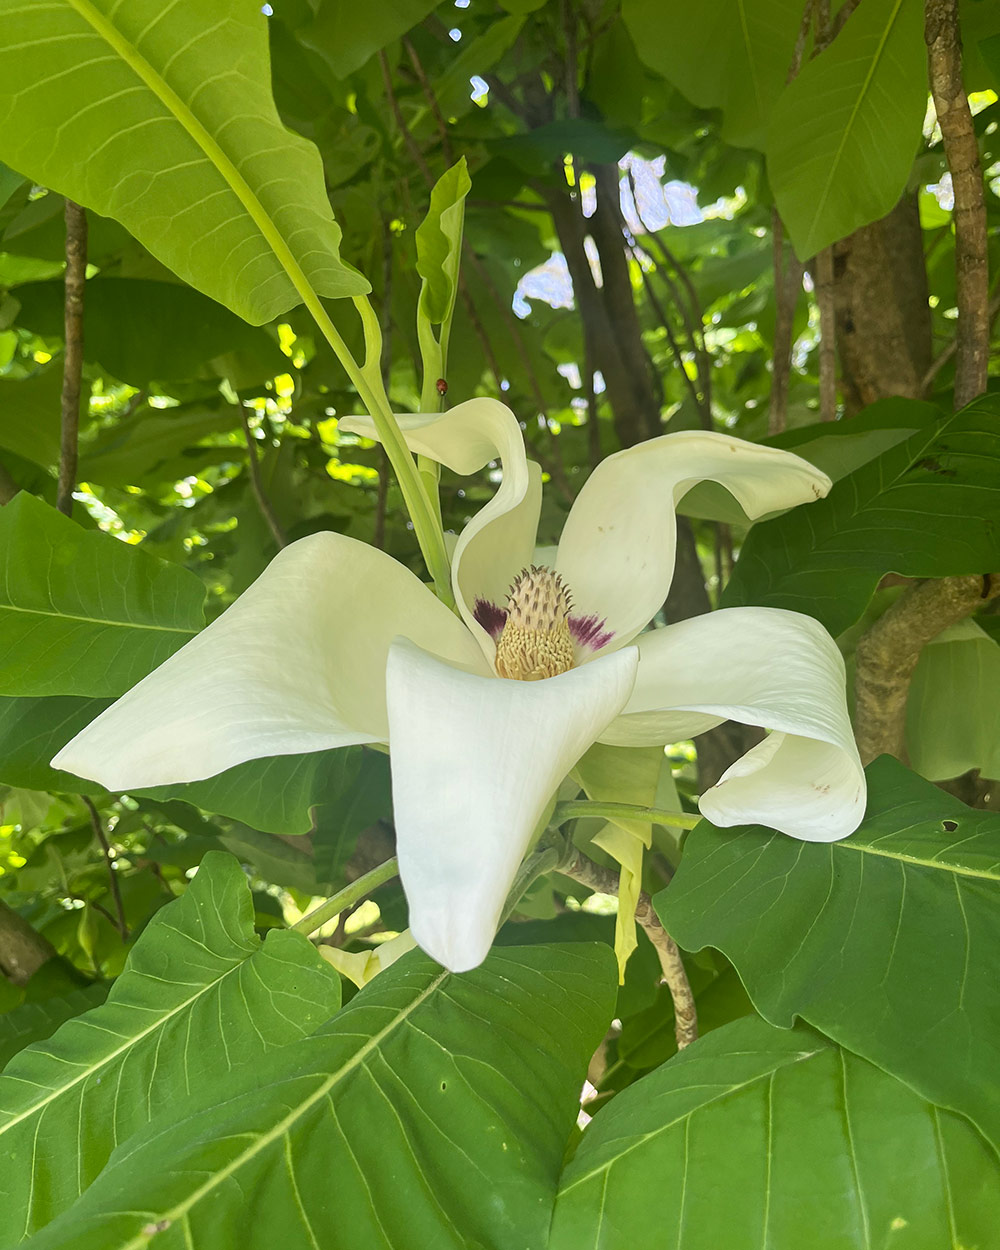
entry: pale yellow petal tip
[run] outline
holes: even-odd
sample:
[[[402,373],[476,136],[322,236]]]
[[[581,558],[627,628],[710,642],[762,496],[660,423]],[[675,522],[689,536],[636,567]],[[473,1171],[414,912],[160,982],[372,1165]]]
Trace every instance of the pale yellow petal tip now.
[[[319,945],[319,954],[340,973],[361,989],[404,954],[415,947],[416,943],[408,929],[370,951],[350,952],[328,945]]]

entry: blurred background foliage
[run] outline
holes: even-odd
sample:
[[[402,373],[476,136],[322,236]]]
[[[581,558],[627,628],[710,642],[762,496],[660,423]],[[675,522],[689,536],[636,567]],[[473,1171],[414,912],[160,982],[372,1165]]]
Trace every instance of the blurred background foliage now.
[[[274,97],[285,124],[318,147],[345,257],[371,279],[386,341],[384,368],[395,410],[417,411],[420,393],[415,235],[435,181],[463,155],[471,171],[461,285],[446,376],[448,404],[477,395],[499,395],[516,413],[547,482],[540,541],[553,542],[587,474],[605,455],[659,433],[705,427],[794,449],[840,480],[933,427],[951,410],[956,293],[951,189],[932,109],[915,123],[908,74],[926,101],[923,38],[901,33],[899,80],[887,82],[890,158],[879,171],[833,170],[849,199],[823,215],[789,175],[791,115],[775,125],[803,6],[782,3],[781,38],[758,42],[759,62],[745,66],[735,24],[719,20],[719,5],[663,0],[418,0],[367,6],[328,0],[271,0],[268,16]],[[401,499],[378,447],[337,429],[358,399],[303,308],[255,327],[171,274],[120,224],[90,212],[79,480],[72,520],[187,570],[211,620],[254,580],[282,544],[324,528],[376,544],[423,573]],[[144,795],[112,796],[49,770],[43,761],[131,680],[101,688],[0,689],[0,895],[56,953],[37,974],[0,977],[0,1057],[99,999],[149,918],[182,890],[209,848],[234,852],[251,878],[258,929],[284,923],[393,853],[387,758],[362,748],[246,764],[216,779]],[[65,231],[61,196],[0,166],[0,498],[22,491],[54,503],[59,445]],[[1000,617],[988,613],[932,646],[918,671],[909,727],[913,766],[935,782],[960,776],[983,803],[1000,768],[995,728],[1000,689]],[[616,1030],[592,1077],[602,1093],[660,1064],[674,1050],[672,1010],[645,940],[619,997]],[[708,490],[684,502],[677,579],[664,615],[677,620],[719,604],[747,530]],[[1000,13],[972,0],[963,7],[967,76],[986,175],[991,259],[1000,247]],[[614,921],[564,880],[536,885],[502,940],[609,935]],[[732,727],[670,749],[660,786],[676,786],[686,808],[753,739]],[[965,571],[906,566],[890,548],[860,593],[844,599],[837,629],[848,658],[860,629],[889,604],[905,577]],[[703,1030],[748,1011],[746,992],[721,954],[691,960]],[[817,251],[830,245],[839,359],[838,412],[821,412]],[[354,950],[405,927],[405,903],[393,884],[327,932],[324,940]],[[495,468],[471,478],[442,475],[444,525],[456,533],[497,487]],[[645,884],[655,889],[672,875],[678,846],[659,830]],[[362,328],[348,300],[329,305],[339,330],[359,356]],[[802,92],[808,92],[812,34],[803,53]],[[976,699],[975,718],[954,716]],[[776,375],[788,397],[775,406]]]

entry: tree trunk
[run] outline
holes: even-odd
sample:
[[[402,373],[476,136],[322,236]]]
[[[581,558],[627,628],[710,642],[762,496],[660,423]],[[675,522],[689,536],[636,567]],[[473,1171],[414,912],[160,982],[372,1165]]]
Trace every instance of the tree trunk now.
[[[834,298],[838,344],[841,358],[846,415],[850,416],[878,399],[896,395],[917,399],[923,396],[923,380],[931,364],[932,340],[928,288],[916,193],[905,195],[887,217],[861,229],[834,245]]]

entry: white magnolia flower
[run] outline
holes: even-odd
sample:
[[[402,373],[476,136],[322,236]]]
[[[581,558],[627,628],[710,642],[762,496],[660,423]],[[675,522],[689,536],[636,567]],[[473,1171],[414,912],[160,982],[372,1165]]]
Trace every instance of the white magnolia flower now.
[[[226,613],[81,731],[52,763],[120,791],[203,779],[249,759],[368,743],[389,743],[400,869],[416,943],[454,972],[474,968],[486,956],[513,879],[551,796],[578,759],[595,741],[628,745],[662,744],[702,732],[728,718],[773,731],[700,798],[701,811],[720,826],[759,821],[803,840],[834,841],[854,831],[863,813],[866,785],[846,712],[843,660],[828,633],[811,618],[787,611],[752,607],[729,609],[641,634],[666,597],[675,564],[675,504],[697,481],[714,480],[728,489],[752,518],[819,498],[830,488],[827,476],[793,455],[709,432],[669,434],[611,456],[591,474],[566,521],[552,570],[534,566],[541,472],[526,460],[520,427],[504,404],[480,397],[440,415],[398,418],[410,448],[466,475],[500,458],[504,476],[495,496],[464,528],[452,556],[457,616],[407,569],[377,549],[335,533],[317,533],[288,546]],[[341,425],[374,437],[369,420],[356,417]]]

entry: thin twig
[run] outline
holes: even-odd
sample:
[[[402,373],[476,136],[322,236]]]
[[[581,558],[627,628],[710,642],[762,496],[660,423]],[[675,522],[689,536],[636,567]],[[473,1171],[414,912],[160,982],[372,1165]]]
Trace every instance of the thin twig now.
[[[434,186],[434,178],[420,148],[404,120],[393,85],[391,73],[385,51],[380,49],[378,57],[387,98],[397,127],[410,154],[429,186]]]
[[[784,228],[776,207],[772,213],[773,258],[776,311],[768,432],[770,436],[782,433],[786,427],[795,313],[804,267],[792,251],[789,256],[787,270],[784,265]]]
[[[110,889],[117,917],[115,923],[123,942],[129,942],[129,930],[112,853],[100,816],[94,803],[88,796],[80,796],[89,813],[91,824],[103,852],[110,883]]]
[[[961,408],[987,389],[990,326],[987,221],[980,156],[969,103],[963,82],[958,0],[925,0],[925,27],[930,83],[953,187],[956,267],[956,299],[958,315],[954,406]]]
[[[602,458],[602,451],[595,380],[595,370],[593,362],[592,350],[585,334],[584,336],[584,390],[587,406],[587,429],[588,451],[591,469],[596,469]]]
[[[442,151],[446,162],[449,167],[454,163],[447,126],[435,93],[422,65],[416,50],[408,38],[403,37],[403,46],[410,60],[436,123],[441,141]]]
[[[662,238],[661,232],[650,229],[643,218],[637,194],[634,175],[630,167],[627,174],[630,191],[637,218],[646,232],[647,240],[651,241],[660,254],[659,274],[666,284],[686,330],[696,363],[697,383],[701,398],[697,405],[704,429],[713,429],[712,415],[712,398],[711,357],[704,338],[704,315],[696,287],[688,272]],[[683,299],[677,283],[667,270],[668,265],[673,269],[684,288],[687,298]],[[646,283],[646,288],[656,309],[651,283]],[[646,272],[641,270],[645,281]]]
[[[565,42],[565,89],[568,118],[575,119],[580,117],[580,107],[578,81],[579,72],[578,61],[576,14],[571,0],[560,0],[560,14]]]
[[[87,221],[85,209],[67,198],[65,206],[66,240],[65,245],[66,261],[64,311],[64,345],[61,415],[60,454],[56,508],[67,516],[71,516],[78,460],[79,415],[81,398],[83,355],[83,316],[87,261]]]
[[[939,372],[954,356],[957,350],[958,340],[956,335],[949,342],[932,363],[924,376],[921,385],[921,392],[926,393]],[[997,316],[1000,311],[1000,293],[996,293],[991,300],[989,307],[989,316],[991,331]],[[998,275],[994,283],[994,287],[1000,284],[1000,275]]]
[[[837,37],[849,18],[858,7],[860,0],[843,0],[842,4],[830,22],[828,28],[828,37],[824,44],[824,48]]]
[[[268,526],[279,548],[287,547],[287,539],[274,513],[270,502],[264,490],[261,478],[256,439],[250,427],[246,410],[241,403],[239,408],[248,454],[248,466],[252,491],[261,514]]]
[[[686,365],[681,348],[669,323],[669,319],[653,288],[649,274],[640,266],[644,289],[659,322],[665,332],[678,368],[691,397],[695,410],[704,429],[711,430],[712,426],[711,413],[705,409],[703,396],[687,372]]]
[[[550,461],[547,468],[553,483],[567,502],[572,503],[574,496],[567,479],[562,461],[557,437],[549,425],[547,407],[538,378],[519,327],[509,305],[501,297],[487,269],[468,242],[463,240],[463,254],[473,268],[485,287],[507,328],[521,363],[539,415],[543,418],[550,445]]]
[[[769,435],[781,434],[786,428],[795,314],[804,268],[792,250],[786,272],[784,264],[784,226],[776,206],[772,210],[773,271],[776,308],[768,430]],[[806,45],[819,0],[806,0],[786,78],[786,85],[790,84],[800,72]]]
[[[648,893],[641,891],[639,895],[634,918],[642,927],[656,950],[660,963],[664,981],[668,986],[673,1003],[675,1016],[675,1034],[679,1051],[698,1039],[696,1004],[679,949],[659,920]],[[560,864],[557,870],[595,892],[612,895],[618,895],[619,883],[617,874],[596,864],[581,852],[575,852],[568,861]]]
[[[837,410],[836,379],[836,354],[833,251],[832,246],[823,249],[817,256],[814,271],[816,275],[815,291],[819,315],[820,340],[819,345],[819,381],[820,421],[829,422],[835,421]]]

